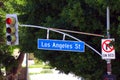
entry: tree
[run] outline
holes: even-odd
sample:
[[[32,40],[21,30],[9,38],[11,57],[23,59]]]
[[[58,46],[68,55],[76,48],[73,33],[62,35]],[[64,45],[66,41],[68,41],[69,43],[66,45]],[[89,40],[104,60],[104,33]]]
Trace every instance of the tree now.
[[[15,5],[20,6],[13,9],[12,7],[10,10],[15,11],[19,13],[19,19],[20,23],[38,25],[42,25],[42,26],[59,28],[72,30],[79,31],[94,33],[99,34],[104,34],[106,37],[106,8],[108,4],[110,6],[111,16],[111,26],[110,33],[111,37],[115,38],[116,58],[115,60],[112,60],[113,66],[113,72],[117,77],[117,79],[119,79],[120,71],[119,72],[119,67],[120,65],[118,63],[120,59],[119,58],[120,54],[119,53],[119,33],[120,35],[119,27],[119,23],[120,19],[119,15],[120,11],[119,12],[120,6],[119,7],[120,0],[115,1],[109,0],[79,0],[56,0],[58,1],[52,0],[37,0],[33,1],[29,0],[22,0],[19,4],[18,2],[20,1],[16,0],[11,3],[13,8]],[[37,46],[37,39],[40,38],[46,38],[46,32],[45,30],[30,28],[20,28],[20,43],[19,47],[22,51],[27,52],[33,52],[36,57],[45,61],[49,61],[52,66],[55,67],[62,72],[69,73],[73,73],[78,76],[81,76],[87,79],[92,80],[101,80],[102,76],[106,73],[106,65],[105,61],[101,60],[101,57],[87,47],[85,53],[64,52],[54,51],[48,51],[38,50],[36,44]],[[84,41],[89,44],[100,52],[101,52],[101,46],[100,48],[101,43],[100,43],[102,38],[101,37],[97,37],[82,35],[75,34],[69,33],[72,35]],[[50,38],[53,39],[61,39],[61,35],[59,34],[51,33]],[[71,39],[67,37],[66,39],[71,41]]]
[[[5,79],[10,80],[14,80],[16,79],[16,75],[17,75],[21,68],[21,65],[24,57],[24,53],[22,52],[20,52],[20,54],[18,58],[16,59],[12,56],[13,50],[18,46],[10,46],[6,45],[6,39],[5,32],[6,34],[5,27],[6,29],[5,24],[5,18],[6,20],[5,16],[7,12],[12,12],[11,10],[11,9],[14,10],[12,8],[10,4],[7,4],[10,2],[8,0],[8,3],[6,1],[2,1],[1,3],[0,1],[0,6],[3,6],[1,7],[0,8],[0,26],[1,24],[0,33],[0,37],[1,35],[0,40],[0,80],[7,80]],[[4,68],[5,68],[6,72],[6,76],[5,77],[1,69]],[[10,6],[8,7],[11,8],[10,11],[9,9],[7,10],[6,6]]]
[[[74,0],[76,1],[71,0],[63,1],[59,0],[55,1],[50,1],[52,0],[47,1],[43,0],[31,1],[27,0],[30,10],[26,11],[28,12],[28,18],[26,23],[40,25],[59,28],[66,29],[74,30],[79,31],[90,32],[100,34],[106,34],[106,10],[107,2],[103,0],[97,0],[99,1],[91,0],[84,0],[86,1],[80,0],[82,1]],[[40,38],[44,38],[46,37],[45,32],[44,30],[40,30],[36,29],[26,28],[25,32],[23,33],[27,35],[27,38],[24,34],[24,39],[27,40],[20,45],[24,45],[24,47],[22,46],[23,51],[29,52],[34,51],[36,57],[45,61],[50,61],[50,64],[58,69],[63,72],[67,73],[71,72],[79,76],[82,76],[91,80],[96,79],[98,80],[101,79],[104,74],[105,72],[106,74],[106,66],[105,61],[101,60],[101,58],[96,54],[89,49],[87,47],[84,54],[68,52],[48,51],[40,51],[36,50],[36,45],[38,45],[33,43],[36,43],[38,37]],[[111,37],[114,37],[117,41],[115,42],[119,42],[118,36],[118,33],[114,33],[114,32],[118,32],[116,28],[112,26],[118,26],[118,18],[119,18],[116,14],[120,13],[119,12],[119,5],[114,4],[119,2],[113,1],[109,1],[109,5],[111,10],[111,29],[110,34],[111,32]],[[100,42],[101,38],[88,36],[83,35],[71,34],[82,40],[86,42],[95,48],[99,51],[101,51]],[[116,61],[116,60],[120,60],[118,58],[117,59],[113,61],[113,73],[119,76],[119,72],[115,72],[114,69],[115,69],[114,65],[115,65],[119,66]],[[54,32],[53,35],[49,37],[53,39],[60,39],[60,35],[56,37],[54,37]],[[120,46],[116,44],[116,48]],[[31,34],[30,32],[35,32]],[[118,56],[120,54],[117,54],[117,58]],[[117,49],[117,53],[119,52]],[[117,8],[115,7],[116,5],[117,7]],[[26,46],[27,48],[27,49],[25,48]],[[117,16],[112,16],[115,15]],[[33,40],[28,40],[31,39]]]

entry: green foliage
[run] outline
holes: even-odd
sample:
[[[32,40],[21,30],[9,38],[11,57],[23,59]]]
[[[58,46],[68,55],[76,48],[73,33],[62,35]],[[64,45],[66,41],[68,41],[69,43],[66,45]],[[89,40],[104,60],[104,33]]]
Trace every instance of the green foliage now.
[[[7,53],[4,54],[0,54],[0,64],[1,62],[2,66],[0,66],[0,68],[4,67],[8,70],[6,71],[12,70],[10,69],[17,66],[17,62],[14,57]]]
[[[13,13],[15,11],[13,7],[13,4],[10,4],[13,2],[10,2],[11,0],[10,1],[8,0],[7,1],[3,0],[2,3],[3,1],[3,6],[0,6],[0,80],[5,80],[5,78],[4,74],[2,74],[1,70],[4,66],[5,70],[5,71],[9,71],[13,68],[15,68],[18,64],[18,63],[15,59],[11,54],[13,53],[13,50],[18,46],[10,46],[6,45],[6,26],[5,28],[6,25],[5,24],[6,14]]]
[[[119,55],[120,49],[119,51],[120,44],[119,46],[120,40],[120,15],[119,17],[120,11],[120,4],[119,6],[120,0],[112,1],[114,0],[20,0],[22,1],[16,0],[11,0],[7,2],[6,1],[4,9],[0,10],[0,14],[1,13],[5,14],[1,16],[5,16],[7,12],[15,13],[19,14],[19,19],[20,23],[27,24],[42,25],[42,26],[58,28],[73,30],[78,31],[87,32],[106,35],[106,8],[109,4],[110,10],[110,15],[111,23],[110,34],[112,38],[115,38],[115,43],[116,55],[116,59],[112,61],[113,67],[112,66],[113,71],[113,75],[114,73],[116,75],[118,80],[119,80],[120,73],[119,69],[120,65],[118,64],[120,60],[120,53]],[[70,72],[75,74],[76,75],[81,76],[90,80],[101,80],[102,76],[106,73],[106,66],[105,61],[101,60],[101,57],[94,52],[90,50],[90,49],[86,47],[86,51],[83,53],[65,52],[53,51],[49,51],[37,50],[37,39],[39,38],[46,39],[46,31],[44,30],[32,28],[25,28],[21,27],[23,28],[19,28],[20,40],[20,45],[18,46],[22,51],[27,52],[32,52],[36,54],[34,54],[38,59],[42,59],[44,61],[49,61],[51,65],[51,66],[55,67],[62,72],[68,73]],[[72,35],[84,41],[89,44],[100,52],[101,52],[100,42],[101,38],[83,35],[71,34]],[[50,32],[50,38],[55,39],[62,39],[60,34],[58,34]],[[68,38],[66,39],[70,40],[72,39]],[[3,28],[2,30],[0,29],[3,32]],[[2,37],[3,35],[0,34]]]
[[[111,32],[111,37],[114,37],[117,41],[115,42],[119,42],[119,38],[116,36],[118,36],[116,32],[119,34],[119,30],[117,29],[119,24],[119,16],[117,15],[119,12],[119,5],[117,5],[113,4],[118,2],[114,1],[107,2],[104,0],[80,0],[82,1],[77,0],[73,1],[74,0],[68,0],[64,1],[60,0],[55,1],[47,0],[42,0],[32,1],[28,0],[29,7],[28,5],[25,5],[29,8],[26,10],[28,18],[26,19],[26,23],[38,25],[42,25],[42,26],[59,28],[72,30],[88,32],[93,33],[101,34],[105,34],[106,32],[106,9],[107,5],[110,5],[111,13],[111,29],[110,34]],[[45,61],[49,61],[51,65],[51,66],[55,67],[62,72],[68,73],[70,72],[88,79],[92,80],[96,79],[97,80],[101,80],[102,76],[106,73],[106,66],[105,61],[101,60],[101,59],[98,55],[87,48],[86,49],[85,53],[62,52],[56,51],[43,51],[37,50],[36,42],[38,38],[46,38],[46,31],[42,30],[28,28],[24,28],[24,30],[20,32],[25,36],[20,37],[25,40],[22,40],[21,46],[23,50],[28,52],[30,51],[34,52],[36,57]],[[101,50],[100,43],[101,38],[88,36],[83,35],[71,34],[82,40],[86,42],[92,46],[99,51]],[[57,33],[55,38],[54,33],[50,33],[52,40],[54,36],[55,39],[60,39],[62,38],[58,37]],[[113,73],[117,75],[118,77],[119,73],[118,71],[118,73],[114,71],[114,67],[116,66],[113,66]],[[119,46],[120,45],[116,44],[116,48],[119,47]],[[117,62],[114,61],[113,65],[115,65]],[[114,6],[118,6],[118,8],[117,8]],[[119,52],[119,51],[117,48],[117,52]],[[115,27],[112,26],[117,26]],[[32,35],[31,33],[32,31]],[[26,48],[27,46],[27,50]]]

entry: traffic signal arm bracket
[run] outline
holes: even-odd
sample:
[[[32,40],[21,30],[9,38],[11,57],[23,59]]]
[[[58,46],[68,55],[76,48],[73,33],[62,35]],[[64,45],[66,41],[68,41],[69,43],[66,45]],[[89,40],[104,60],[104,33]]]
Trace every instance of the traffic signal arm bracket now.
[[[67,36],[77,41],[78,41],[82,42],[80,41],[84,42],[83,41],[73,36],[61,31],[57,30],[53,28],[48,28],[41,26],[29,25],[20,25],[18,26],[27,27],[38,28],[47,30],[47,39],[49,39],[49,31],[57,32],[58,33],[63,34],[63,40],[65,40],[65,36]],[[84,44],[95,52],[100,56],[102,56],[100,52],[99,52],[91,46],[88,44],[86,43]]]

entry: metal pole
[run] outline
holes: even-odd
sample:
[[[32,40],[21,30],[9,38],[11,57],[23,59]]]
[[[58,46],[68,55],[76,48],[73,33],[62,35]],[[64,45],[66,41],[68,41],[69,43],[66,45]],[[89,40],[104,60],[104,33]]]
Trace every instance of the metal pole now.
[[[29,25],[20,25],[18,26],[29,27],[38,28],[48,30],[48,29],[54,32],[56,32],[67,36],[78,41],[83,41],[73,36],[63,32],[56,30],[52,28],[48,28],[41,26]],[[86,43],[84,44],[95,52],[100,56],[102,56],[102,54],[94,48],[88,44]]]
[[[26,80],[28,80],[28,53],[26,53]]]
[[[110,32],[109,34],[110,28],[110,10],[108,5],[107,7],[107,38],[110,38]]]
[[[109,40],[110,36],[110,32],[109,34],[110,28],[110,10],[108,5],[107,8],[107,37]],[[111,60],[109,59],[110,60],[106,60],[107,64],[107,74],[110,75],[112,74],[111,64]]]

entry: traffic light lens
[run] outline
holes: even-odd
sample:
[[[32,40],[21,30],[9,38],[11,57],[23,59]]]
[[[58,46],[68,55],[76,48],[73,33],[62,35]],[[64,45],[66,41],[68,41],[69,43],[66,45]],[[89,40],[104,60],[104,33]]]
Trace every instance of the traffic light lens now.
[[[12,24],[12,19],[11,18],[7,18],[6,21],[7,24]]]
[[[9,43],[12,39],[10,35],[7,36],[7,41],[9,41]]]
[[[6,29],[7,33],[11,33],[11,28],[8,28]]]

